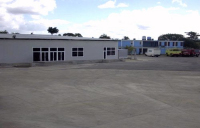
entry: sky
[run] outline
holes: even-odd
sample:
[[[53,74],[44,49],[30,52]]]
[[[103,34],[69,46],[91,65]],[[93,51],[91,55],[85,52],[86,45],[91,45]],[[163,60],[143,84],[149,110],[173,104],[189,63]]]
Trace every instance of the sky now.
[[[125,36],[127,36],[131,39],[142,39],[142,35],[143,36],[151,37],[156,40],[160,35],[165,34],[171,33],[182,34],[185,36],[185,32],[193,31],[199,33],[200,33],[200,0],[0,0],[0,31],[6,30],[10,33],[17,32],[23,34],[46,34],[51,35],[47,32],[48,27],[56,27],[59,29],[59,33],[55,34],[56,35],[66,33],[81,33],[85,37],[90,37],[99,38],[101,34],[106,34],[114,39],[121,39]]]

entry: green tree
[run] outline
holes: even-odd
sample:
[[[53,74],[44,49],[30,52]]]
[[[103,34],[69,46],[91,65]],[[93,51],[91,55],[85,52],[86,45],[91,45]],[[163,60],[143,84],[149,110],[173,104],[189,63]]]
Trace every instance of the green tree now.
[[[52,36],[54,33],[58,33],[59,31],[59,29],[57,29],[57,27],[52,28],[54,27],[49,27],[47,30],[49,34],[50,32]]]
[[[137,60],[136,55],[136,48],[132,46],[126,46],[125,49],[128,49],[128,54],[131,55],[131,60],[133,57],[133,52],[134,54],[134,59]]]
[[[84,37],[79,33],[75,33],[75,36],[78,37]]]
[[[0,31],[0,34],[8,34],[7,30],[3,30],[5,31]]]
[[[128,49],[128,54],[131,54],[133,52],[134,48],[133,46],[126,46],[125,49]]]
[[[184,47],[186,48],[190,48],[199,49],[200,47],[200,45],[198,44],[200,44],[197,40],[189,39],[190,38],[185,38],[184,41]]]
[[[160,36],[159,35],[158,40],[163,40],[176,41],[183,41],[184,40],[184,36],[180,34],[164,34]]]
[[[124,40],[130,40],[128,36],[124,36],[123,39]]]
[[[110,36],[106,35],[107,34],[103,34],[98,38],[105,39],[111,39]]]
[[[198,34],[198,33],[192,31],[188,32],[184,32],[190,37],[187,38],[193,40],[197,40],[199,38],[197,37],[200,36],[199,34],[198,36]]]
[[[71,33],[64,33],[63,36],[70,36],[75,37],[75,34]]]

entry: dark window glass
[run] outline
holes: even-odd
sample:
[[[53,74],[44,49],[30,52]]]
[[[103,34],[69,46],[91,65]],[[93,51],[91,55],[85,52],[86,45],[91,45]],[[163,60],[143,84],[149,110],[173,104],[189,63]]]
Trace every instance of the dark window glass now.
[[[64,48],[58,48],[58,51],[64,51]]]
[[[77,52],[72,52],[72,56],[77,56]]]
[[[43,54],[42,52],[42,61],[48,61],[48,53],[44,52]]]
[[[112,48],[112,50],[115,50],[115,48]]]
[[[61,52],[58,52],[58,60],[61,60],[62,57]]]
[[[64,52],[62,52],[62,60],[64,60]]]
[[[50,61],[54,61],[53,51],[52,53],[51,51],[50,56]]]
[[[48,53],[46,53],[45,58],[46,56],[46,61],[49,61],[48,57]]]
[[[115,51],[112,51],[112,55],[115,55]]]
[[[107,48],[107,50],[111,50],[111,48]]]
[[[83,52],[78,52],[78,56],[83,56]]]
[[[105,50],[106,50],[105,46],[104,49]]]
[[[183,42],[181,42],[181,46],[183,46]]]
[[[108,52],[107,50],[107,55],[111,55],[109,50]]]
[[[40,48],[33,48],[33,51],[40,51]]]
[[[57,58],[57,52],[54,52],[54,59],[56,62]]]
[[[39,52],[35,52],[34,54],[33,52],[33,61],[40,61],[40,53]]]
[[[57,51],[57,48],[50,48],[50,51]]]
[[[48,48],[42,48],[42,51],[48,51]]]
[[[78,51],[83,51],[83,48],[78,48]]]
[[[72,51],[77,51],[77,48],[72,48]]]

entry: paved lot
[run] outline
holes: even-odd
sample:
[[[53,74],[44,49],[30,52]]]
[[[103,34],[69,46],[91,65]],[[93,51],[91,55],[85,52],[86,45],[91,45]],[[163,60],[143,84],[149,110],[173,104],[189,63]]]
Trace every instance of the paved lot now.
[[[200,74],[200,58],[190,57],[192,58],[185,57],[181,58],[175,57],[152,57],[138,56],[138,60],[128,60],[125,62],[103,63],[87,64],[69,65],[62,65],[42,67],[20,68],[0,68],[0,128],[200,128]]]

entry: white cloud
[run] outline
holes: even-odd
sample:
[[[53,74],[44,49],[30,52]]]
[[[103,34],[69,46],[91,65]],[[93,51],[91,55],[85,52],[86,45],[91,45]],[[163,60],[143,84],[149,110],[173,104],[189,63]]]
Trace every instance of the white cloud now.
[[[177,3],[183,7],[187,7],[187,4],[183,3],[182,0],[172,0],[172,3]]]
[[[124,3],[120,3],[116,5],[116,0],[114,1],[110,0],[104,4],[98,6],[98,8],[102,8],[100,9],[107,8],[115,8],[124,7],[128,7],[128,5]]]
[[[110,14],[107,18],[100,20],[93,20],[83,23],[78,24],[69,22],[61,19],[49,20],[42,17],[45,15],[54,10],[52,7],[47,7],[49,0],[46,3],[46,13],[41,13],[38,11],[33,10],[32,12],[36,12],[37,14],[29,12],[31,19],[27,20],[24,16],[23,10],[17,14],[9,13],[8,7],[20,7],[18,6],[12,6],[13,0],[10,0],[7,4],[7,0],[0,0],[1,4],[0,5],[0,30],[6,30],[10,32],[28,33],[32,32],[36,34],[47,34],[47,28],[51,26],[59,28],[59,33],[63,34],[67,32],[77,33],[81,33],[84,37],[96,37],[98,38],[101,34],[105,33],[113,38],[121,38],[124,36],[129,36],[130,39],[137,38],[135,39],[140,39],[144,36],[150,36],[155,39],[160,35],[168,33],[173,33],[184,34],[184,32],[191,31],[199,32],[200,28],[199,24],[200,22],[200,15],[198,11],[190,10],[182,12],[181,8],[177,8],[171,7],[172,8],[167,8],[160,6],[153,7],[144,9],[132,10],[125,10],[119,13],[114,13]],[[123,6],[119,4],[117,6],[114,2],[114,7]],[[29,7],[27,4],[27,6],[23,5],[23,8]],[[20,0],[14,0],[18,2],[22,0]],[[36,7],[31,8],[37,8],[38,5],[35,5]],[[56,5],[54,5],[55,10]],[[38,0],[36,1],[42,1]]]
[[[48,15],[48,13],[53,11],[56,7],[56,1],[54,0],[25,0],[27,1],[21,0],[0,0],[0,26],[1,30],[6,30],[9,32],[29,33],[34,31],[34,33],[47,33],[46,29],[50,26],[54,27],[59,24],[60,26],[69,24],[69,22],[64,20],[57,19],[53,20],[48,20],[43,18],[42,16],[47,15]],[[27,20],[26,18],[25,20],[25,14],[27,14],[31,16],[31,19]]]
[[[4,5],[4,6],[8,13],[17,14],[29,14],[42,15],[46,15],[50,12],[54,10],[56,7],[56,1],[54,0],[25,0],[27,1],[21,0],[17,0],[13,1],[14,0],[6,2],[4,1],[3,3],[7,5]]]
[[[180,11],[180,9],[178,8],[166,8],[159,6],[154,7],[140,10],[124,11],[120,13],[113,13],[109,15],[106,19],[89,21],[85,23],[81,24],[73,24],[66,28],[69,32],[78,32],[87,37],[98,37],[102,34],[104,33],[112,37],[113,38],[121,38],[124,36],[129,36],[130,39],[136,38],[137,39],[141,39],[143,35],[144,36],[150,36],[155,39],[157,39],[159,35],[170,33],[184,34],[184,32],[190,31],[194,31],[198,32],[200,30],[200,26],[198,25],[200,21],[200,15],[198,11],[191,11],[185,12],[186,14],[183,13],[179,14],[175,12]]]

